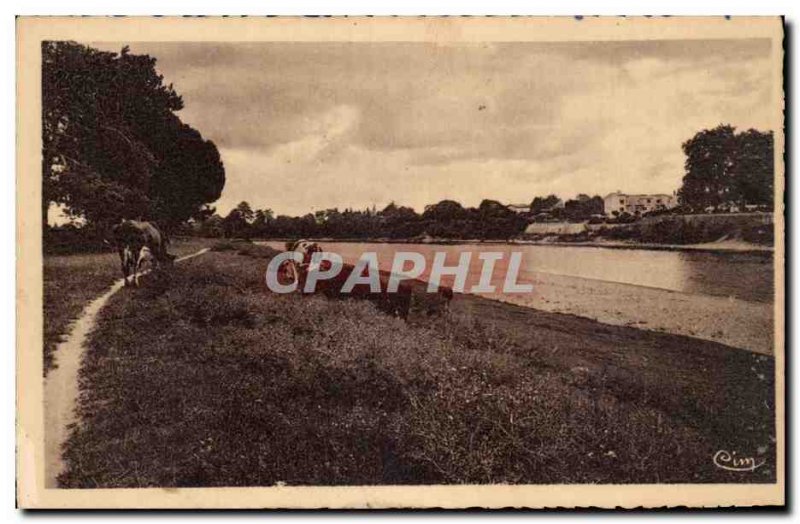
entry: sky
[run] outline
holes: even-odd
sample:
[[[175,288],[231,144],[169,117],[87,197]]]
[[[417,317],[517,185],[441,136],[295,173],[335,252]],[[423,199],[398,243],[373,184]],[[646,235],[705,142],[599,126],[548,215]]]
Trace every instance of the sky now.
[[[530,43],[128,43],[133,53],[145,53],[157,58],[156,68],[184,99],[185,107],[178,115],[218,146],[226,171],[226,185],[216,207],[223,215],[243,199],[255,209],[271,209],[277,214],[300,215],[322,209],[383,207],[392,201],[422,211],[425,205],[449,198],[473,207],[486,197],[506,203],[530,203],[534,196],[554,193],[566,199],[580,193],[604,195],[617,190],[630,193],[673,192],[679,188],[684,171],[681,144],[699,130],[727,122],[741,129],[770,130],[773,111],[769,40]],[[124,43],[90,43],[95,47],[118,51]]]

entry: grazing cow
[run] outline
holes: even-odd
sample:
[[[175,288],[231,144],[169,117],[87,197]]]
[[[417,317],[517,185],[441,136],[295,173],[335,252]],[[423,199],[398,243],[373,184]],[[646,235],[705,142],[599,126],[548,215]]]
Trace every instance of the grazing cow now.
[[[302,254],[303,260],[299,265],[299,269],[307,272],[313,269],[312,260],[313,253],[323,252],[321,248],[316,242],[301,239],[292,244],[289,250],[298,252]]]
[[[138,284],[136,275],[143,248],[147,248],[153,267],[158,268],[162,263],[170,265],[175,257],[167,252],[166,248],[168,241],[164,235],[160,232],[154,223],[143,221],[123,220],[112,229],[114,239],[120,258],[125,286],[129,285],[128,276],[134,277],[131,283]]]
[[[374,303],[378,309],[389,315],[407,319],[411,309],[413,290],[412,286],[409,282],[401,281],[397,291],[392,293],[387,291],[388,279],[388,273],[382,273],[380,278],[381,290],[376,292],[371,290],[368,284],[356,284],[349,293],[343,293],[342,288],[354,270],[354,265],[344,264],[340,273],[330,279],[319,281],[315,290],[330,298],[344,299],[349,298],[367,300]]]
[[[321,247],[315,242],[302,239],[292,243],[287,243],[287,250],[297,252],[302,255],[302,260],[299,264],[292,261],[288,261],[283,264],[279,270],[282,276],[281,280],[286,283],[295,280],[298,282],[298,289],[302,290],[305,285],[306,278],[309,272],[317,268],[312,261],[313,254],[322,252]],[[329,269],[330,261],[322,261],[319,269],[325,270]]]
[[[344,264],[340,273],[330,279],[320,280],[312,293],[319,293],[331,298],[351,298],[367,300],[374,302],[378,308],[388,314],[406,319],[408,317],[411,305],[412,287],[408,282],[401,282],[397,293],[388,293],[386,290],[388,275],[381,275],[381,292],[372,292],[368,285],[362,284],[357,285],[348,293],[343,293],[342,288],[354,269],[351,264]],[[308,273],[316,268],[312,260],[313,255],[324,250],[315,242],[307,240],[299,240],[285,244],[288,251],[296,251],[302,255],[302,261],[298,263],[291,261],[284,262],[279,269],[279,280],[285,285],[297,280],[299,292],[303,292]],[[332,263],[328,260],[321,260],[318,270],[325,271],[330,269]]]
[[[427,293],[424,286],[415,293],[413,283],[401,280],[397,292],[387,292],[389,273],[380,271],[380,291],[373,292],[367,284],[356,284],[349,293],[343,293],[342,289],[355,268],[350,264],[344,264],[340,272],[332,278],[318,281],[313,293],[320,293],[330,298],[351,298],[372,301],[382,312],[408,320],[414,302],[418,303],[414,310],[419,309],[428,316],[441,316],[448,313],[453,294],[452,287],[440,286],[437,293]],[[298,283],[298,291],[303,292],[307,276],[315,267],[312,261],[313,254],[324,251],[317,243],[309,240],[300,240],[286,243],[287,250],[299,252],[302,256],[302,262],[285,261],[279,269],[279,279],[283,285],[294,281]],[[325,271],[329,269],[331,262],[323,259],[318,270]]]

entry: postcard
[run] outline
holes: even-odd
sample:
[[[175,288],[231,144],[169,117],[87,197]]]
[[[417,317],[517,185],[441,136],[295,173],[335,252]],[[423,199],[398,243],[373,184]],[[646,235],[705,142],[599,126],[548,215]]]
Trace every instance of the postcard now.
[[[785,504],[784,320],[785,306],[783,20],[776,17],[272,17],[19,17],[18,22],[17,504],[24,508],[623,508],[776,506]]]

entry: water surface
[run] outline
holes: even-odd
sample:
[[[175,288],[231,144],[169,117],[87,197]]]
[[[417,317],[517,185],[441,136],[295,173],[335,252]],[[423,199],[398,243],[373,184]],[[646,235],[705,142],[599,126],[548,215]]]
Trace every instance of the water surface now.
[[[466,251],[473,252],[468,283],[477,283],[482,262],[476,256],[483,251],[498,251],[505,254],[504,259],[497,262],[494,283],[501,284],[507,268],[507,262],[512,251],[522,253],[522,264],[519,275],[519,282],[529,282],[535,285],[537,273],[561,275],[676,291],[691,294],[732,297],[753,302],[771,302],[774,296],[773,283],[773,257],[771,253],[721,253],[690,251],[672,251],[637,249],[621,249],[594,247],[501,244],[447,245],[333,242],[320,242],[324,250],[339,253],[347,263],[353,263],[366,251],[377,252],[381,268],[389,271],[395,251],[413,251],[425,255],[427,267],[421,278],[428,276],[435,252],[445,252],[447,265],[457,265],[460,253]],[[282,242],[268,242],[277,249],[285,249]]]

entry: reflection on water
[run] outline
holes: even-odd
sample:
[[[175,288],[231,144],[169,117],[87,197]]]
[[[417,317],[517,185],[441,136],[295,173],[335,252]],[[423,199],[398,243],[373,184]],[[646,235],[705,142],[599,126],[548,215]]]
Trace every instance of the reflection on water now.
[[[618,249],[585,247],[493,244],[481,245],[448,245],[322,242],[323,249],[340,254],[346,262],[354,263],[364,251],[377,252],[382,270],[390,270],[395,251],[415,251],[423,254],[428,262],[426,271],[420,278],[426,278],[435,252],[447,252],[447,265],[456,265],[460,253],[467,251],[473,252],[468,283],[477,283],[482,262],[476,256],[483,251],[499,251],[505,254],[504,259],[497,262],[494,283],[501,286],[510,252],[518,251],[524,253],[518,281],[536,283],[536,273],[547,273],[644,286],[695,294],[733,297],[749,301],[768,302],[773,301],[773,259],[771,253],[722,253]],[[271,242],[272,247],[283,249],[283,243]]]

